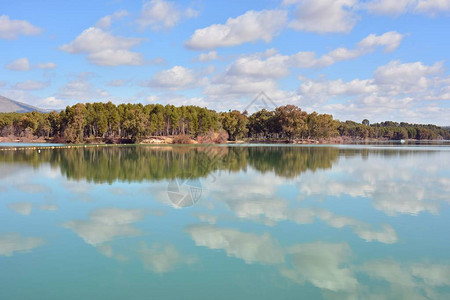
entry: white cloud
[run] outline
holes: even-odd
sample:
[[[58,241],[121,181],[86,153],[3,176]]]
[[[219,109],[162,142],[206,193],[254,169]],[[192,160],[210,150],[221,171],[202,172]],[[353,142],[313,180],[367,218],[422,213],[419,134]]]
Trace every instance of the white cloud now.
[[[450,12],[450,1],[448,0],[419,0],[415,8],[415,11],[419,13],[425,13],[432,16],[445,12]]]
[[[30,63],[29,62],[27,58],[20,58],[16,60],[15,60],[9,64],[5,65],[5,68],[15,71],[27,71],[31,69]]]
[[[246,180],[244,183],[241,178],[237,178],[233,176],[222,175],[220,179],[220,183],[212,183],[203,186],[210,192],[208,196],[222,203],[238,218],[244,220],[250,220],[263,223],[267,225],[272,226],[281,222],[293,222],[299,224],[311,224],[316,221],[321,221],[334,228],[340,229],[346,227],[353,231],[360,238],[368,242],[377,242],[391,244],[398,241],[397,233],[389,224],[382,224],[376,228],[370,224],[354,218],[338,215],[328,210],[319,208],[299,207],[291,206],[288,200],[277,198],[276,193],[278,187],[284,184],[284,180],[266,173],[263,178],[250,174],[249,178],[256,178],[253,180]],[[302,180],[299,186],[300,194],[307,195],[312,195],[314,191],[324,189],[331,193],[335,190],[330,185],[337,182],[327,178],[323,178],[320,173],[315,172],[313,176],[308,172],[302,175]],[[353,185],[351,182],[343,187],[336,187],[348,194]],[[234,191],[232,195],[227,196],[227,187],[234,186]],[[360,184],[355,183],[356,188],[360,186]],[[209,217],[205,217],[205,221],[208,221]],[[374,188],[370,189],[372,195]],[[369,196],[369,191],[364,194]],[[358,196],[363,192],[357,192]]]
[[[391,294],[389,298],[396,298],[409,299],[417,297],[420,293],[417,289],[417,285],[410,271],[399,263],[391,259],[385,259],[376,261],[368,262],[357,268],[358,271],[366,274],[373,278],[384,281],[389,282],[389,289],[384,290],[383,294],[385,297]]]
[[[431,80],[429,76],[438,74],[443,72],[443,62],[438,62],[433,65],[428,66],[423,64],[422,62],[406,63],[402,63],[399,61],[392,61],[386,65],[378,67],[374,73],[374,78],[376,83],[383,86],[387,92],[395,94],[404,94],[412,92],[416,92],[426,90],[429,86]]]
[[[27,183],[21,183],[23,182],[15,184],[14,183],[14,187],[23,192],[33,194],[38,193],[42,193],[51,192],[51,190],[48,186],[41,184],[34,184],[29,182]]]
[[[144,82],[143,85],[151,87],[161,89],[176,90],[180,90],[193,88],[201,84],[202,80],[199,80],[193,70],[180,66],[175,66],[170,69],[161,71],[155,74],[149,82]]]
[[[102,17],[96,24],[95,26],[98,27],[106,29],[110,28],[113,21],[117,21],[129,15],[129,13],[125,10],[121,10],[113,13],[113,14]]]
[[[206,222],[210,224],[216,224],[218,219],[218,217],[210,214],[204,213],[193,213],[193,215],[197,217],[200,220],[204,222]]]
[[[289,73],[288,66],[289,68],[289,57],[277,54],[272,56],[271,56],[264,60],[261,60],[259,56],[244,56],[236,60],[233,64],[228,67],[227,71],[227,75],[232,76],[237,75],[241,76],[245,76],[265,78],[279,78],[287,76]]]
[[[57,99],[70,100],[79,101],[83,101],[97,99],[101,99],[109,96],[108,92],[104,90],[95,87],[89,80],[90,74],[85,73],[79,75],[74,79],[68,82],[58,90],[55,96],[54,94],[55,99],[51,98],[50,97],[49,101],[53,101]]]
[[[448,279],[450,274],[450,266],[446,264],[428,263],[400,263],[392,259],[385,259],[383,260],[371,261],[357,267],[356,270],[378,280],[384,281],[389,284],[389,288],[383,291],[384,297],[393,298],[411,299],[414,298],[420,299],[433,298],[438,299],[443,298],[447,298],[449,294],[442,293],[435,288],[449,286],[450,282]],[[367,291],[372,294],[374,291]],[[421,296],[426,294],[426,297]]]
[[[339,118],[350,119],[368,118],[379,121],[390,119],[419,123],[433,119],[446,125],[445,114],[446,108],[438,103],[427,103],[423,100],[433,100],[438,101],[447,99],[448,76],[444,75],[443,62],[438,62],[432,65],[426,65],[421,62],[403,63],[399,61],[392,61],[388,64],[378,67],[375,71],[372,79],[356,79],[346,82],[340,79],[328,81],[323,79],[317,80],[310,80],[303,77],[298,91],[302,104],[312,105],[315,109],[331,113]],[[346,95],[346,102],[324,104],[333,99],[342,99]]]
[[[212,51],[205,53],[201,53],[198,57],[193,59],[193,61],[206,62],[219,59],[219,57],[216,51]]]
[[[39,209],[43,211],[57,211],[59,208],[59,206],[54,204],[44,204],[40,206]]]
[[[450,286],[450,265],[442,264],[434,264],[416,263],[411,266],[411,271],[413,276],[423,279],[426,284],[430,286]]]
[[[400,33],[394,31],[387,32],[379,36],[372,34],[359,41],[355,49],[350,50],[346,48],[337,48],[318,58],[314,52],[299,52],[290,56],[273,53],[262,55],[258,53],[251,55],[246,55],[239,58],[228,67],[226,72],[226,76],[246,76],[264,79],[286,77],[289,73],[289,68],[294,67],[300,68],[323,67],[331,65],[339,61],[347,60],[356,58],[374,51],[379,47],[383,47],[385,52],[391,52],[398,47],[403,37]]]
[[[196,258],[191,256],[185,256],[180,253],[173,245],[163,245],[155,243],[149,247],[143,243],[140,250],[140,255],[146,269],[159,274],[166,273],[174,270],[178,266],[182,264],[186,264],[190,265],[196,262]]]
[[[351,159],[342,159],[333,166],[333,172],[319,172],[303,175],[302,180],[298,185],[300,193],[308,197],[315,195],[339,197],[346,195],[356,198],[361,197],[370,199],[374,208],[390,216],[405,214],[413,216],[426,212],[438,215],[441,201],[447,201],[446,196],[448,192],[448,182],[439,177],[434,169],[427,169],[434,157],[421,156],[416,153],[408,163],[388,161],[371,156],[371,160],[363,165],[359,164],[359,160]],[[376,231],[371,230],[370,234],[366,231],[367,226],[360,222],[347,220],[346,223],[354,228],[355,232],[362,238],[367,240],[371,237],[375,237],[379,240],[384,242],[395,241],[397,235],[388,227],[382,226],[382,230]],[[335,181],[336,177],[343,178],[343,181]],[[426,180],[420,179],[425,176]]]
[[[329,92],[336,92],[340,94],[351,93],[355,94],[364,91],[374,91],[377,87],[368,80],[357,80],[347,83],[340,81],[332,82],[325,88],[321,82],[306,81],[300,86],[299,93],[281,90],[278,87],[277,79],[288,76],[291,68],[318,68],[331,65],[339,61],[351,59],[373,52],[379,48],[383,48],[385,52],[391,51],[398,47],[403,37],[400,33],[394,31],[378,35],[370,34],[359,42],[354,49],[337,48],[319,57],[313,52],[300,52],[290,55],[281,55],[274,49],[270,49],[264,53],[257,53],[241,56],[228,66],[224,72],[213,77],[205,87],[203,92],[207,97],[206,101],[210,102],[210,106],[216,109],[241,108],[245,107],[238,101],[244,99],[249,102],[263,90],[275,103],[305,104],[309,98],[315,102],[319,93],[322,101],[326,99],[325,90]]]
[[[285,26],[287,17],[286,11],[278,10],[265,10],[261,11],[248,11],[244,14],[235,18],[229,18],[225,24],[214,24],[208,27],[196,30],[189,40],[184,43],[189,49],[201,50],[212,49],[220,47],[227,47],[239,45],[248,42],[254,42],[260,40],[270,42],[274,36],[278,35],[281,29]]]
[[[0,255],[5,256],[12,256],[15,252],[24,253],[29,252],[35,248],[40,246],[44,243],[44,239],[40,238],[32,237],[24,237],[18,233],[0,233]]]
[[[18,202],[14,203],[8,204],[8,208],[18,213],[19,214],[27,216],[31,214],[32,210],[32,203],[28,202]]]
[[[151,0],[151,1],[144,3],[139,19],[137,21],[141,28],[151,27],[151,29],[156,30],[174,27],[183,18],[194,18],[198,16],[198,12],[192,8],[183,9],[179,8],[175,2],[159,0]]]
[[[395,231],[391,226],[386,224],[382,225],[382,229],[379,231],[374,230],[369,224],[357,220],[352,218],[339,216],[329,211],[323,210],[319,210],[316,212],[314,212],[315,216],[325,222],[331,226],[335,228],[342,228],[348,226],[352,228],[356,235],[368,242],[377,241],[382,243],[389,244],[396,243],[398,239],[397,235]]]
[[[364,292],[378,299],[384,298],[389,299],[430,299],[441,299],[448,298],[448,293],[442,292],[439,288],[445,288],[450,286],[450,266],[444,262],[414,262],[416,263],[404,262],[401,263],[393,259],[382,259],[378,260],[366,262],[359,266],[353,266],[356,272],[365,274],[379,282],[385,282],[390,285],[382,290],[382,294],[375,288],[370,287]],[[362,298],[368,298],[361,294]]]
[[[108,82],[108,86],[117,87],[121,87],[125,85],[128,81],[129,80],[123,79],[114,79],[116,80],[112,80]]]
[[[47,109],[55,108],[56,109],[61,109],[63,108],[65,104],[64,101],[53,96],[52,96],[44,98],[40,102],[40,107]]]
[[[292,64],[298,67],[303,67],[307,68],[314,67],[322,67],[329,66],[337,62],[347,60],[354,59],[372,52],[376,51],[377,47],[383,48],[384,52],[392,52],[399,46],[403,38],[403,35],[395,31],[391,31],[378,36],[374,34],[369,35],[360,41],[354,49],[340,48],[335,49],[317,58],[313,52],[299,52],[296,54],[292,55],[291,60]]]
[[[323,102],[327,100],[331,97],[342,95],[353,95],[370,94],[375,92],[378,90],[378,86],[374,84],[373,80],[365,80],[355,79],[349,82],[345,82],[339,78],[338,80],[326,81],[322,81],[304,80],[301,84],[298,91],[303,98],[303,103],[311,102],[316,103]]]
[[[100,28],[90,27],[82,32],[77,38],[70,43],[60,47],[61,50],[73,54],[86,53],[89,61],[94,64],[104,66],[133,65],[141,65],[145,63],[143,56],[139,53],[130,51],[130,49],[139,44],[144,40],[140,38],[131,38],[118,36],[114,36],[108,32],[104,31]]]
[[[387,15],[398,16],[407,13],[426,14],[430,16],[434,16],[440,14],[445,13],[450,11],[450,0],[400,0],[396,1],[384,0],[374,0],[361,4],[360,7],[367,10],[371,13],[381,15]]]
[[[31,68],[46,69],[52,69],[56,68],[56,64],[52,62],[44,63],[38,63],[34,66],[32,66],[27,58],[20,58],[15,60],[9,64],[5,65],[5,68],[16,71],[27,71],[33,69]]]
[[[120,237],[130,237],[139,235],[141,232],[130,224],[144,219],[145,214],[142,210],[136,209],[101,208],[90,212],[88,221],[78,220],[74,220],[63,223],[63,227],[70,229],[90,245],[97,246],[113,240]]]
[[[14,88],[22,90],[37,90],[45,88],[51,83],[47,82],[31,80],[28,80],[17,83],[14,87]]]
[[[251,112],[257,109],[258,105],[263,104],[258,100],[256,104],[252,102],[262,91],[272,100],[265,103],[271,106],[276,106],[282,103],[297,103],[299,97],[296,92],[280,90],[276,80],[271,78],[268,79],[242,75],[229,75],[225,73],[217,76],[213,77],[209,84],[206,84],[203,93],[209,108],[220,110],[224,110],[235,109],[242,110],[246,109]],[[251,103],[250,107],[247,106]]]
[[[113,245],[107,244],[102,244],[97,246],[96,245],[96,249],[103,255],[109,258],[118,259],[116,260],[123,261],[127,261],[129,258],[126,256],[122,254],[116,253],[116,252],[112,246]]]
[[[0,15],[0,38],[5,39],[15,39],[19,37],[17,36],[24,35],[36,35],[41,33],[42,29],[31,24],[25,20],[11,20],[9,16],[5,15]]]
[[[373,0],[375,1],[370,1],[361,5],[362,7],[366,9],[371,13],[383,15],[392,15],[397,16],[404,13],[408,8],[416,2],[416,0],[399,0],[395,1],[387,0]]]
[[[420,184],[412,185],[407,182],[402,182],[394,184],[391,182],[385,182],[383,189],[377,189],[373,195],[373,204],[376,209],[382,211],[388,215],[393,216],[400,214],[418,215],[419,213],[427,211],[434,214],[438,214],[438,203],[430,201],[426,201],[427,195],[427,188]]]
[[[239,258],[249,264],[253,263],[268,264],[279,264],[284,262],[284,255],[283,250],[279,245],[277,241],[272,238],[269,234],[257,235],[248,233],[244,233],[233,229],[220,228],[213,225],[192,225],[185,228],[185,229],[191,236],[197,246],[203,246],[212,249],[221,249],[225,251],[227,255]]]
[[[284,0],[283,4],[288,5],[297,4],[296,8],[294,12],[294,19],[289,24],[290,27],[296,30],[301,30],[320,33],[337,32],[350,32],[355,25],[358,18],[353,11],[358,1],[356,0]]]
[[[49,63],[40,63],[36,64],[36,66],[34,67],[41,69],[53,69],[57,67],[57,65],[56,64],[52,62],[47,62]]]
[[[385,52],[391,52],[395,50],[400,44],[403,38],[403,35],[395,31],[391,31],[385,33],[380,36],[374,35],[376,34],[371,34],[358,43],[358,48],[360,48],[362,52],[372,51],[376,46],[383,47]]]
[[[301,284],[308,282],[319,288],[335,292],[351,292],[356,290],[358,286],[358,282],[351,269],[345,266],[348,259],[351,255],[351,251],[347,244],[335,244],[319,242],[298,245],[290,248],[291,258],[293,268],[289,268],[285,267],[280,269],[281,275]]]

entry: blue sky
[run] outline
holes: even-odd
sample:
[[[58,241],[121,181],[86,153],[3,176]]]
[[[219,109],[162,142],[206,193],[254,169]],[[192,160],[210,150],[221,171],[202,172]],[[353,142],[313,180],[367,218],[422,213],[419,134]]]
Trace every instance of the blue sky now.
[[[309,112],[332,113],[337,119],[362,121],[366,117],[372,122],[389,120],[450,125],[450,76],[448,70],[450,43],[450,0],[374,0],[366,1],[348,0],[176,1],[8,1],[3,1],[0,10],[0,95],[44,108],[61,108],[78,102],[111,101],[115,103],[132,102],[206,106],[215,110],[244,109],[261,91],[270,97],[275,105],[294,104]]]

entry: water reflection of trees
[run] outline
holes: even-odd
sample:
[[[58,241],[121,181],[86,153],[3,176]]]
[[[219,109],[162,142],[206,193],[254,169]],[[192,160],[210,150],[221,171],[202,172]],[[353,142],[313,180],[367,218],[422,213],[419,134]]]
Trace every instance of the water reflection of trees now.
[[[131,146],[129,147],[102,147],[41,150],[39,154],[36,150],[7,151],[0,152],[0,163],[18,163],[30,165],[37,167],[43,163],[50,163],[51,167],[59,168],[64,176],[77,180],[84,179],[98,183],[106,182],[111,183],[116,180],[132,182],[134,181],[171,179],[179,177],[191,177],[195,178],[204,177],[215,171],[226,171],[233,172],[244,171],[250,167],[262,173],[273,172],[277,175],[288,178],[292,178],[308,170],[329,169],[342,156],[348,157],[357,156],[365,158],[370,155],[385,156],[397,156],[412,155],[419,152],[401,149],[349,149],[333,147],[292,147],[280,146],[258,147],[188,146],[165,146],[159,147]]]

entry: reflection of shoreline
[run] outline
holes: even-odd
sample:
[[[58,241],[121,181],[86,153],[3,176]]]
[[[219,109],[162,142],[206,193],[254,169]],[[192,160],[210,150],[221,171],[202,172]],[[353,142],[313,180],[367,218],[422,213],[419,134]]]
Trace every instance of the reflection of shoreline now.
[[[49,163],[53,167],[58,167],[63,175],[70,179],[80,180],[85,179],[90,182],[101,183],[107,182],[111,183],[117,180],[126,182],[157,181],[178,178],[183,178],[182,174],[187,172],[194,178],[203,178],[216,171],[225,171],[232,172],[245,171],[249,166],[261,173],[272,172],[281,177],[293,178],[308,170],[328,169],[339,160],[339,157],[366,157],[374,155],[387,156],[429,155],[439,152],[398,149],[390,149],[386,147],[376,147],[368,148],[351,146],[347,147],[307,146],[279,146],[275,145],[265,146],[237,146],[99,146],[64,149],[60,149],[9,151],[0,152],[0,163],[9,164],[25,163],[36,167],[43,163]]]

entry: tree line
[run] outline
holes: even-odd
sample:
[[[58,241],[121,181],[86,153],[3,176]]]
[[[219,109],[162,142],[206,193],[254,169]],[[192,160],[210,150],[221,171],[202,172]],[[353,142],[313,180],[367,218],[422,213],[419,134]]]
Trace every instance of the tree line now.
[[[450,131],[434,125],[427,125],[390,122],[371,124],[367,119],[360,123],[350,121],[340,122],[328,114],[308,113],[293,105],[280,106],[272,110],[262,109],[252,114],[235,110],[224,112],[220,112],[197,106],[181,106],[154,104],[119,104],[107,103],[79,103],[59,112],[41,113],[35,111],[28,113],[0,113],[0,135],[4,137],[8,136],[25,137],[38,137],[66,143],[104,142],[111,143],[137,143],[149,136],[187,136],[196,139],[214,132],[221,132],[231,141],[243,139],[262,140],[326,139],[331,137],[342,136],[361,139],[369,138],[426,140],[433,139],[450,139]]]

